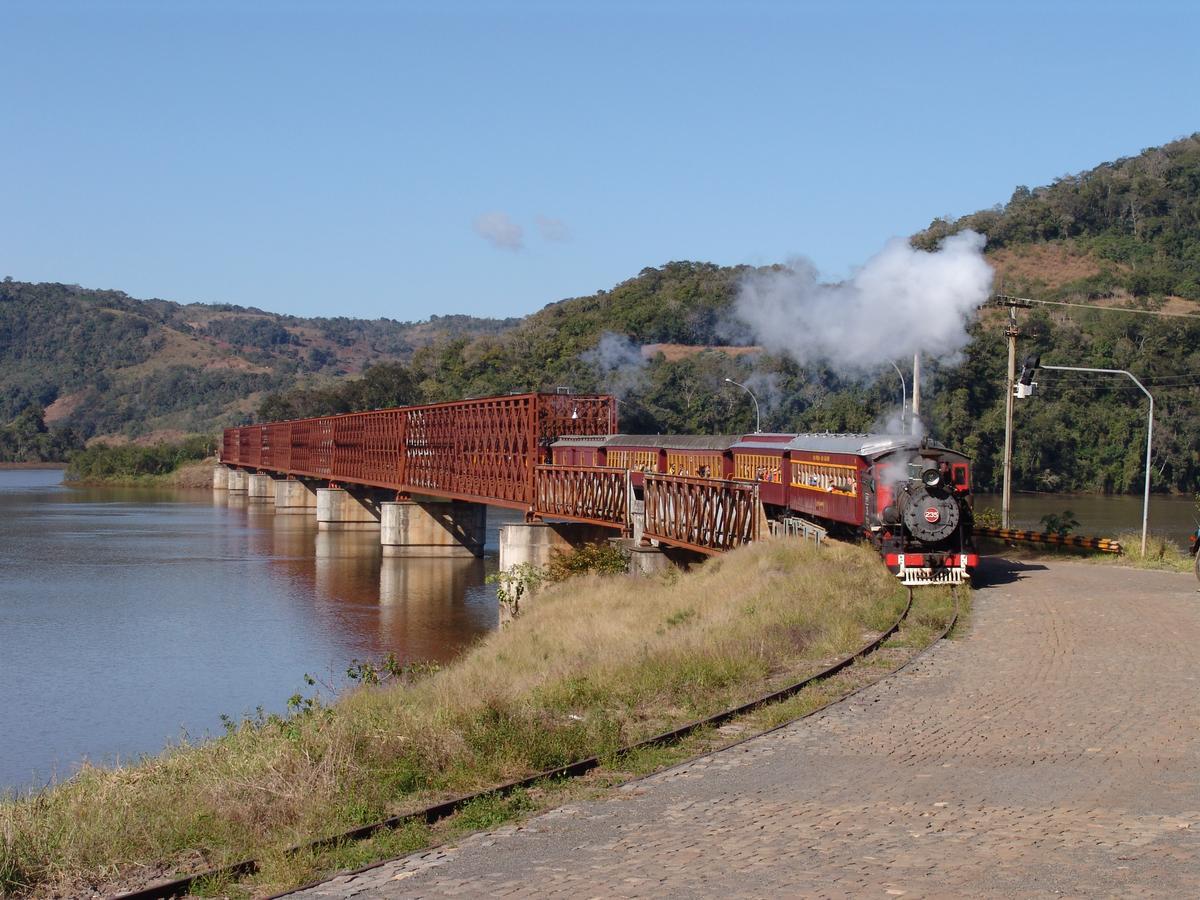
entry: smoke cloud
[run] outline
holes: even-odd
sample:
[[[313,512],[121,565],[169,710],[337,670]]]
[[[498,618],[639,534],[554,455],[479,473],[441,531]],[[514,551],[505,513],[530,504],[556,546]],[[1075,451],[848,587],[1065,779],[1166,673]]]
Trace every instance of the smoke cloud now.
[[[515,252],[523,249],[523,228],[502,211],[495,211],[478,215],[473,222],[473,228],[476,233],[487,241],[495,248]]]
[[[934,253],[916,250],[903,237],[892,240],[845,283],[821,284],[815,267],[806,260],[793,261],[786,270],[754,273],[741,282],[734,314],[750,328],[754,341],[769,351],[786,354],[802,364],[824,363],[841,372],[864,373],[918,352],[943,361],[951,361],[969,342],[966,326],[990,294],[994,272],[983,257],[984,236],[969,230],[946,238]]]
[[[564,242],[570,240],[571,234],[567,223],[560,219],[540,215],[536,216],[536,224],[541,235],[544,240],[554,242]]]
[[[629,336],[604,331],[596,347],[581,354],[580,359],[597,370],[605,389],[619,398],[644,385],[647,362],[641,353],[641,349]]]

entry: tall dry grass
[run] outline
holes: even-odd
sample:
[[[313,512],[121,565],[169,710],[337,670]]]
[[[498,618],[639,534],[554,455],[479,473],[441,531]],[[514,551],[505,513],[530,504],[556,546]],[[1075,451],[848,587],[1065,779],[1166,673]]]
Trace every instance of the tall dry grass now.
[[[414,683],[358,688],[329,705],[287,718],[248,724],[201,746],[184,746],[119,770],[88,767],[65,784],[0,804],[0,889],[8,893],[50,893],[65,886],[112,884],[124,874],[211,865],[267,854],[299,841],[340,831],[445,795],[475,789],[597,753],[602,754],[667,727],[748,699],[863,644],[865,634],[883,629],[903,606],[903,592],[869,550],[835,543],[820,550],[791,541],[762,543],[710,561],[691,572],[650,580],[624,576],[575,579],[543,591],[512,626],[488,637],[450,667]]]

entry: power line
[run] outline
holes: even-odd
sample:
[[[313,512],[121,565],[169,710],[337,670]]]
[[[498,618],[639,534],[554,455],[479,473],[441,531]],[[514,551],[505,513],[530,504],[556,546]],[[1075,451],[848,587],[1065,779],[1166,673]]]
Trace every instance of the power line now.
[[[1006,295],[997,295],[993,300],[1000,301],[1002,305],[1008,305],[1007,301],[1019,301],[1030,304],[1051,305],[1106,311],[1141,314],[1163,317],[1167,317],[1191,319],[1200,319],[1200,314],[1175,313],[1158,310],[1139,309],[1126,307],[1117,307],[1038,299],[1010,297]]]

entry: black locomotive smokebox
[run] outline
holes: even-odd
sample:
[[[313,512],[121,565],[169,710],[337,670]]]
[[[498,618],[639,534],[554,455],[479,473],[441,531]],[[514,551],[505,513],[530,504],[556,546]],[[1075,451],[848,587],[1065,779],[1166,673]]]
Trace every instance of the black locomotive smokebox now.
[[[927,542],[935,542],[945,539],[955,532],[960,520],[959,507],[953,496],[933,494],[922,488],[913,492],[905,506],[903,513],[904,524],[914,538]]]

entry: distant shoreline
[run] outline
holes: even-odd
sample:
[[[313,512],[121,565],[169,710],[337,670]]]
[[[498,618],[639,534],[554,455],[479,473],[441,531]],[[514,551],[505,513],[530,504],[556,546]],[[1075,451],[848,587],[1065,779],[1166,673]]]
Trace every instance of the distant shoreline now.
[[[0,462],[0,470],[38,469],[45,470],[65,470],[68,465],[64,462]]]

